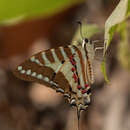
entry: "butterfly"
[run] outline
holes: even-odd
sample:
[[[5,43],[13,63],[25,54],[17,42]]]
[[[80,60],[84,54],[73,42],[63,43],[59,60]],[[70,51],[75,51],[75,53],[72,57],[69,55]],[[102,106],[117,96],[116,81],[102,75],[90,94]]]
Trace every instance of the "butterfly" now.
[[[83,38],[81,44],[73,45],[63,46],[53,49],[42,51],[32,56],[24,62],[21,64],[17,66],[16,70],[13,72],[15,76],[23,80],[37,82],[53,89],[61,93],[67,98],[69,102],[72,106],[76,106],[77,110],[78,119],[79,119],[81,110],[86,110],[86,109],[89,105],[91,101],[90,99],[91,93],[91,86],[94,82],[93,69],[92,65],[95,53],[95,50],[93,42],[87,38]]]

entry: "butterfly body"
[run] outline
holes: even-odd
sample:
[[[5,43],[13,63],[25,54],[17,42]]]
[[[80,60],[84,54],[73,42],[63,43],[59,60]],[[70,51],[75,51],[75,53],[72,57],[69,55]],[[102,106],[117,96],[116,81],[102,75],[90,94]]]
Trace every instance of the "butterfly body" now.
[[[61,47],[40,52],[34,55],[23,63],[17,67],[17,68],[14,72],[15,75],[19,78],[23,80],[30,81],[34,81],[45,85],[54,89],[58,92],[64,93],[64,97],[67,97],[71,105],[76,106],[79,112],[82,110],[85,110],[90,103],[91,87],[90,89],[92,82],[93,84],[93,74],[92,63],[94,55],[94,49],[93,45],[89,42],[86,42],[84,38],[82,45],[71,45],[63,47]]]

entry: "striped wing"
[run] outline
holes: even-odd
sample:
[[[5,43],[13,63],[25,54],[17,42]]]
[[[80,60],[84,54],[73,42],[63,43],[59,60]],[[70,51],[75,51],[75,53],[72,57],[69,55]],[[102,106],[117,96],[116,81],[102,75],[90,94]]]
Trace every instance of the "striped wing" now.
[[[79,111],[82,109],[86,109],[86,108],[90,102],[90,94],[89,77],[88,73],[85,72],[88,71],[88,67],[89,67],[87,63],[86,54],[84,50],[81,46],[70,46],[72,45],[65,47],[60,47],[56,49],[52,49],[44,51],[41,52],[33,56],[22,64],[18,66],[14,73],[17,77],[23,80],[30,81],[35,81],[45,85],[54,89],[57,91],[61,92],[66,96],[68,97],[69,101],[72,105],[76,105]]]

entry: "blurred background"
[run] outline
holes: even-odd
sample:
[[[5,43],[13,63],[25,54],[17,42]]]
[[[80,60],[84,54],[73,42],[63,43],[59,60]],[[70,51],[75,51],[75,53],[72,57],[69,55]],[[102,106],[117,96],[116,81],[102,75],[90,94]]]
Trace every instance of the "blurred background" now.
[[[93,40],[103,40],[104,36],[104,25],[106,20],[120,0],[60,0],[62,1],[54,0],[50,1],[44,0],[39,0],[35,1],[31,0],[11,0],[13,1],[5,0],[0,2],[0,130],[77,130],[77,117],[76,109],[70,107],[70,105],[64,100],[62,95],[57,93],[53,90],[39,84],[23,81],[16,78],[12,73],[16,66],[32,55],[42,50],[50,48],[55,48],[59,46],[71,44],[74,39],[78,26],[76,22],[81,21],[88,25],[92,25],[96,26],[96,29],[90,28],[88,32],[89,38]],[[111,84],[107,84],[101,71],[101,62],[102,56],[99,55],[94,62],[94,70],[95,82],[92,88],[92,102],[88,109],[81,114],[80,126],[81,130],[130,130],[130,53],[130,44],[124,44],[121,40],[120,36],[117,32],[114,36],[109,48],[107,51],[107,61],[106,65],[108,78],[109,78]],[[127,38],[130,42],[130,24],[127,25]],[[103,42],[101,42],[99,46],[103,46]],[[128,19],[128,24],[130,20]]]

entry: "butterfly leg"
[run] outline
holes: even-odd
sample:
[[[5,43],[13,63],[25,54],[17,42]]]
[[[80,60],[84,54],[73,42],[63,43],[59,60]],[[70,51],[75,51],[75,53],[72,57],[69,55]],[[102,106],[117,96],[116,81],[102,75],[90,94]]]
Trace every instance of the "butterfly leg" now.
[[[101,50],[105,48],[103,47],[96,47],[95,49],[95,53],[97,50]]]

